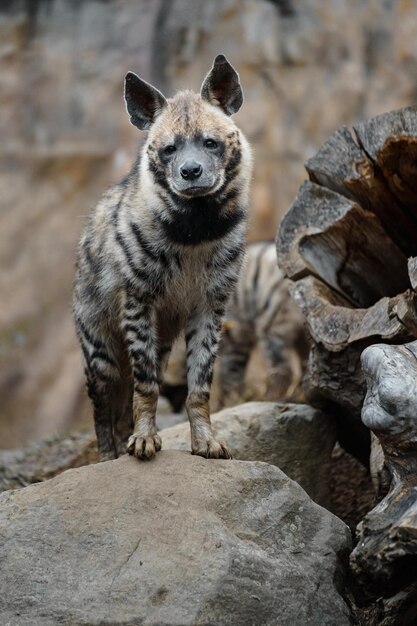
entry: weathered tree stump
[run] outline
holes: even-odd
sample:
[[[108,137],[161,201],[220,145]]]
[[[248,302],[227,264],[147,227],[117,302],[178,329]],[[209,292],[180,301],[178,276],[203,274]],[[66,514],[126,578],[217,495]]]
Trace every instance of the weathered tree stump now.
[[[351,568],[355,577],[359,600],[366,603],[381,598],[393,598],[399,593],[398,600],[404,603],[404,588],[407,596],[415,600],[407,605],[407,611],[411,611],[414,621],[397,623],[417,624],[417,341],[400,346],[393,346],[380,344],[369,347],[364,352],[361,359],[368,388],[362,411],[362,420],[378,439],[383,451],[385,467],[390,477],[389,492],[357,527],[358,543],[351,556]]]
[[[356,141],[347,128],[340,128],[305,165],[310,179],[303,184],[293,204],[282,221],[277,237],[278,262],[290,281],[290,291],[305,315],[312,341],[312,346],[305,385],[307,395],[312,403],[332,410],[338,422],[340,442],[351,452],[366,462],[369,456],[369,433],[359,419],[366,388],[360,365],[360,355],[364,348],[378,341],[390,343],[403,343],[417,338],[417,258],[417,240],[417,107],[413,106],[379,116],[354,127]]]

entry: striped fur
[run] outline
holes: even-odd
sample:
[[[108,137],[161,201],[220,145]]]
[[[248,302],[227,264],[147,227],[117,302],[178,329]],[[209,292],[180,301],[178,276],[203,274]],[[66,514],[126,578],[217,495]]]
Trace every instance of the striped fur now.
[[[230,301],[220,349],[219,380],[219,403],[223,406],[231,405],[241,401],[244,396],[244,386],[246,369],[253,350],[259,346],[268,368],[266,395],[278,399],[289,398],[301,382],[304,364],[308,353],[308,345],[302,313],[290,296],[285,279],[277,263],[275,244],[270,242],[249,245],[246,261],[241,277]]]
[[[291,298],[283,275],[277,264],[275,245],[272,241],[249,244],[239,281],[227,306],[215,380],[216,386],[214,395],[216,399],[216,408],[221,408],[241,402],[246,396],[245,379],[248,364],[254,350],[259,348],[267,365],[267,385],[258,399],[265,399],[265,395],[274,399],[288,398],[297,391],[302,378],[303,368],[308,352],[308,345],[302,313]],[[171,402],[174,410],[180,410],[186,395],[186,360],[184,342],[178,341],[175,345],[164,379],[162,392]]]
[[[201,96],[190,92],[181,92],[168,101],[155,89],[131,73],[126,76],[126,102],[133,123],[150,131],[140,156],[125,180],[108,191],[91,214],[80,242],[74,291],[74,313],[76,328],[84,356],[88,393],[92,401],[99,452],[104,461],[127,451],[139,458],[151,458],[162,447],[155,423],[155,415],[160,383],[173,341],[182,330],[186,336],[188,393],[186,408],[190,422],[193,453],[207,457],[230,458],[226,444],[215,440],[210,426],[209,397],[213,368],[226,302],[238,279],[246,238],[246,217],[251,169],[251,155],[246,139],[228,115],[236,110],[240,90],[236,73],[222,56],[217,58],[203,85]],[[199,159],[204,167],[202,188],[183,180],[180,168],[191,159]]]

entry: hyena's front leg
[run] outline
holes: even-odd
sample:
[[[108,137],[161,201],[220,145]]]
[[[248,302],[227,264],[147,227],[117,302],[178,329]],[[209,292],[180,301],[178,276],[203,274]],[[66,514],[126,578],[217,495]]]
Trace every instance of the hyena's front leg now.
[[[161,448],[161,440],[157,432],[155,421],[156,410],[159,390],[158,379],[158,355],[156,346],[155,327],[151,306],[143,304],[133,298],[129,298],[126,304],[125,314],[122,327],[126,335],[133,376],[134,387],[133,400],[133,420],[134,424],[133,433],[129,438],[126,451],[140,459],[151,459]]]
[[[233,458],[225,443],[216,441],[213,434],[210,419],[209,399],[210,395],[210,387],[212,382],[214,361],[220,336],[222,311],[206,311],[192,317],[189,321],[186,331],[188,395],[186,401],[186,409],[190,424],[192,453],[208,458]]]

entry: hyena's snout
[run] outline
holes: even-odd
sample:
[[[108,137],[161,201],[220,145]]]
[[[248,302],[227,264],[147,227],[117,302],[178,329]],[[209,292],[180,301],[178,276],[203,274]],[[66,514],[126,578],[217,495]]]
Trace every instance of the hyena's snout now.
[[[191,181],[195,180],[199,178],[203,172],[203,168],[202,164],[196,161],[192,160],[186,160],[180,167],[180,174],[183,179]]]
[[[202,150],[184,150],[178,156],[176,166],[173,171],[173,184],[176,192],[182,193],[188,195],[202,195],[213,192],[219,182],[219,169],[211,156],[203,153]]]
[[[218,135],[221,131],[216,128],[214,122],[203,131],[197,132],[192,129],[184,130],[184,135],[177,134],[176,144],[173,143],[166,147],[163,156],[168,181],[174,192],[188,196],[212,194],[220,187],[224,180],[224,172],[226,165],[224,142],[214,140],[210,136]],[[198,119],[196,110],[192,112]],[[184,136],[187,131],[188,135]]]

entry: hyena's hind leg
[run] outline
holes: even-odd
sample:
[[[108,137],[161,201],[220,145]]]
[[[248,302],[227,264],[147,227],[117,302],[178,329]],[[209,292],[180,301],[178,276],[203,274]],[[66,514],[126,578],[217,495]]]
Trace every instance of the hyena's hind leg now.
[[[113,434],[112,398],[113,394],[113,381],[109,380],[107,381],[97,376],[97,372],[87,366],[86,369],[87,391],[93,405],[93,409],[94,423],[100,461],[115,459],[117,455]]]
[[[279,337],[273,337],[266,335],[260,339],[261,348],[266,360],[268,368],[268,374],[266,386],[266,397],[272,397],[277,400],[282,400],[287,397],[288,392],[292,385],[293,377],[297,373],[292,371],[292,364],[289,358],[290,356],[283,340]]]
[[[224,329],[220,344],[218,388],[218,400],[216,409],[220,409],[226,406],[231,406],[240,403],[244,400],[245,380],[246,370],[255,341],[254,331],[252,327],[235,320],[229,320],[223,325]]]
[[[95,329],[90,328],[77,317],[76,322],[77,331],[84,356],[87,391],[93,405],[94,422],[100,460],[104,461],[117,458],[117,450],[114,437],[113,427],[115,420],[115,409],[118,403],[120,382],[120,369],[117,357],[110,348],[109,343],[104,340]]]
[[[296,350],[291,346],[286,345],[285,341],[279,337],[266,336],[261,339],[261,345],[269,366],[269,374],[267,382],[266,397],[278,400],[291,399],[294,393],[301,383],[303,372],[301,359]]]
[[[120,456],[126,453],[128,440],[133,431],[133,379],[128,371],[125,376],[122,375],[113,398],[114,399],[113,414],[113,426],[114,440],[117,456]]]

